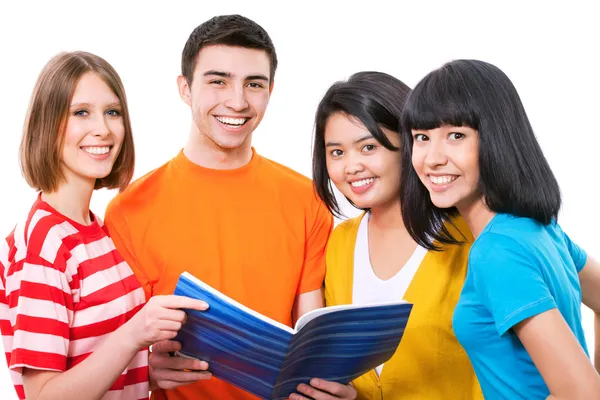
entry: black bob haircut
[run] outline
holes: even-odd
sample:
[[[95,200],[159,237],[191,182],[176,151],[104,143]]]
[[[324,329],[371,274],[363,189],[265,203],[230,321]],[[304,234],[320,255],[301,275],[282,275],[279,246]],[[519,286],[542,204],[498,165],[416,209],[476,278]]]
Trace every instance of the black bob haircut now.
[[[479,143],[478,157],[480,174],[479,191],[489,209],[497,213],[504,213],[533,219],[545,225],[557,219],[561,204],[561,196],[558,183],[538,143],[517,91],[507,75],[494,65],[479,60],[454,60],[431,72],[418,83],[406,101],[401,120],[403,151],[401,190],[403,220],[411,236],[421,245],[434,251],[441,248],[434,242],[453,244],[459,243],[443,225],[458,213],[455,208],[441,209],[434,206],[427,190],[418,177],[411,162],[413,142],[412,129],[429,130],[445,125],[470,127],[478,131]]]
[[[326,166],[325,129],[328,120],[332,115],[341,113],[359,120],[380,144],[389,150],[399,152],[400,148],[394,146],[388,139],[380,127],[399,133],[400,117],[404,103],[410,91],[409,87],[396,78],[383,72],[365,71],[353,74],[347,81],[338,81],[329,88],[320,102],[315,115],[315,128],[312,165],[314,185],[318,195],[332,213],[337,216],[342,216],[339,206],[334,194],[332,184]]]

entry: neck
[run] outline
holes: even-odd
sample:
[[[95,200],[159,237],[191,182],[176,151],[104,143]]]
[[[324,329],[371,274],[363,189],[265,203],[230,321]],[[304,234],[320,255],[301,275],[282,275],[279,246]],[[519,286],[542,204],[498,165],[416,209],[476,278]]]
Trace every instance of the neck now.
[[[195,164],[205,168],[221,170],[229,170],[239,168],[249,163],[252,157],[251,138],[250,134],[247,139],[241,146],[234,148],[223,148],[217,144],[208,137],[198,132],[192,128],[188,141],[184,148],[183,152],[188,159]]]
[[[371,209],[371,214],[370,223],[375,227],[382,229],[392,229],[405,231],[406,229],[402,217],[401,207],[399,201],[394,201],[387,205],[375,207]]]
[[[482,197],[463,207],[456,207],[467,223],[474,238],[478,237],[496,213],[490,210],[486,205]]]
[[[57,211],[70,219],[83,225],[91,225],[91,221],[89,208],[95,182],[91,181],[72,181],[62,183],[56,191],[52,192],[42,192],[42,199]]]

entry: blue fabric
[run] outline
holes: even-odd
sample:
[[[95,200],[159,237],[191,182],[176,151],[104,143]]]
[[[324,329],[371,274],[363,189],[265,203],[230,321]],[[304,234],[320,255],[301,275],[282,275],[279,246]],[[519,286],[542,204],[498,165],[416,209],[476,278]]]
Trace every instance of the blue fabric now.
[[[587,254],[570,240],[557,223],[543,225],[531,219],[504,214],[497,214],[484,229],[471,248],[467,275],[461,296],[454,313],[453,324],[455,334],[470,358],[486,399],[546,399],[550,392],[521,342],[511,328],[523,320],[554,308],[558,309],[588,355],[581,319],[581,291],[578,273],[586,264]]]

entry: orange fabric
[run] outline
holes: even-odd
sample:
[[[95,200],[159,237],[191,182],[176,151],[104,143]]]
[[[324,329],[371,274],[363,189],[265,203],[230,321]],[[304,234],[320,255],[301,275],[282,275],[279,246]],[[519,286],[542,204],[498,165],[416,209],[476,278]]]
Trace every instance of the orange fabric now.
[[[333,225],[333,218],[317,197],[310,180],[302,175],[255,153],[253,148],[252,160],[246,165],[234,170],[215,170],[203,168],[189,161],[181,151],[175,158],[131,184],[129,188],[111,201],[106,211],[105,222],[118,249],[136,274],[147,295],[172,294],[180,273],[187,271],[241,303],[280,322],[292,325],[291,313],[296,295],[320,289],[325,273],[324,249]],[[253,399],[257,398],[213,377],[209,380],[171,390],[153,392],[153,399],[185,400],[200,399]]]

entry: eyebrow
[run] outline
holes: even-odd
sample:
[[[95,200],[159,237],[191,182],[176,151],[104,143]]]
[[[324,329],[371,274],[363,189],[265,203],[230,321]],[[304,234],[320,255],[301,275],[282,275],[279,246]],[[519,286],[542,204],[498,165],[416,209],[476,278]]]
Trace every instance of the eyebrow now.
[[[91,103],[85,102],[79,102],[81,103],[76,103],[70,104],[69,108],[78,107],[91,107],[92,105]],[[111,103],[105,105],[108,107],[121,107],[121,103],[119,102],[115,102]]]
[[[204,72],[203,76],[217,76],[230,79],[234,77],[234,75],[229,72],[220,71],[216,70],[211,70]],[[250,75],[245,78],[245,80],[260,80],[268,82],[269,78],[266,76],[262,74],[256,74],[254,75]]]
[[[357,144],[364,141],[375,138],[374,137],[374,136],[370,134],[363,136],[353,142],[353,144]],[[328,142],[324,145],[327,147],[332,147],[341,146],[341,143],[337,142]]]

